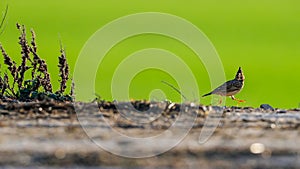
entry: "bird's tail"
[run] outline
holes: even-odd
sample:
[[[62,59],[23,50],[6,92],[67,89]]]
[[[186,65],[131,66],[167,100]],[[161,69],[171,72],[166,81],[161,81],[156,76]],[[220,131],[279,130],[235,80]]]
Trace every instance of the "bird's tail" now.
[[[212,92],[205,94],[201,97],[203,97],[208,96],[212,94]]]

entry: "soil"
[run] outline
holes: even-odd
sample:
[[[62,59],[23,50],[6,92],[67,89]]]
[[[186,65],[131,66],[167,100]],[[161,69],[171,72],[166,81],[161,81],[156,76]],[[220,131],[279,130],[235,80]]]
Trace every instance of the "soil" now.
[[[102,101],[98,103],[66,103],[51,101],[41,101],[39,102],[13,102],[9,103],[3,102],[0,105],[0,165],[5,168],[43,167],[62,168],[136,168],[234,168],[300,168],[300,162],[300,129],[300,109],[269,109],[246,107],[215,107],[198,105],[193,103],[178,104],[167,102],[159,102],[137,101],[119,103]],[[130,137],[146,137],[158,135],[171,128],[176,123],[180,129],[190,125],[192,128],[177,146],[166,152],[155,156],[144,158],[131,158],[118,156],[101,148],[95,144],[95,139],[103,141],[114,147],[126,147],[116,153],[126,153],[132,150],[127,147],[133,147],[120,138],[112,138],[112,133],[102,131],[109,131],[107,126],[118,132]],[[135,154],[152,151],[159,152],[161,147],[168,146],[173,140],[161,139],[160,146],[152,144],[134,145]],[[211,137],[203,144],[198,143],[200,133],[204,127],[208,129],[216,128]],[[218,120],[218,123],[204,123],[209,120]],[[191,124],[191,116],[194,119]]]

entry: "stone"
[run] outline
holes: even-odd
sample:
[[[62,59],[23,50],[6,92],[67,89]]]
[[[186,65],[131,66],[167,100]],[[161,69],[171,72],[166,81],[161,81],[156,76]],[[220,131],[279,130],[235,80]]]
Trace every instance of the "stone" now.
[[[273,112],[274,109],[271,105],[267,104],[261,104],[260,107],[261,108],[265,110],[272,110]]]

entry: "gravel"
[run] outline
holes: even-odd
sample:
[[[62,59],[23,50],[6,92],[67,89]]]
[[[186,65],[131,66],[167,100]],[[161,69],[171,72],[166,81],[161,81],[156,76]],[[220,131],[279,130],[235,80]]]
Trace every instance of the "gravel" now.
[[[229,107],[205,106],[192,103],[181,104],[166,102],[135,101],[129,102],[107,102],[103,101],[99,103],[68,103],[46,102],[12,103],[0,103],[0,165],[6,168],[40,167],[63,168],[79,168],[83,166],[93,168],[97,167],[110,168],[198,168],[299,168],[300,136],[299,137],[300,109],[272,109],[262,105],[261,108],[245,107]],[[170,150],[156,156],[145,158],[128,158],[115,155],[94,144],[98,140],[115,149],[119,148],[119,153],[132,153],[133,149],[137,153],[160,152],[161,148],[170,146],[174,140],[172,136],[177,134],[190,127],[191,126],[183,140]],[[156,136],[170,130],[175,123],[177,127],[171,132],[167,132],[169,137],[160,140],[159,144],[132,144],[122,137],[113,137],[112,131],[116,131],[126,136],[144,138],[151,136]],[[199,137],[201,132],[208,134],[213,134],[203,144],[199,144]]]

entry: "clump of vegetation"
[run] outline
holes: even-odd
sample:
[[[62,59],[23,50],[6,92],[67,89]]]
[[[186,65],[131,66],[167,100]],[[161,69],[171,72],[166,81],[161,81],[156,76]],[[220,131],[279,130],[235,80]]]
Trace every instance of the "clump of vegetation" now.
[[[4,58],[4,63],[7,67],[9,71],[12,78],[10,83],[9,78],[7,73],[4,73],[3,78],[0,74],[0,98],[3,100],[9,100],[28,101],[49,99],[53,99],[57,101],[73,101],[73,88],[72,86],[70,94],[64,94],[67,87],[67,82],[69,79],[69,68],[66,57],[65,51],[61,45],[60,51],[61,55],[58,57],[59,61],[58,65],[60,74],[60,88],[55,93],[53,90],[46,62],[37,54],[37,48],[35,31],[31,28],[31,42],[29,43],[26,38],[26,29],[24,25],[17,24],[17,28],[20,32],[19,40],[19,44],[21,48],[21,62],[19,66],[6,52],[2,45],[0,43],[0,49]],[[31,74],[26,76],[26,75],[31,70]],[[31,77],[28,79],[24,79],[29,76]]]

